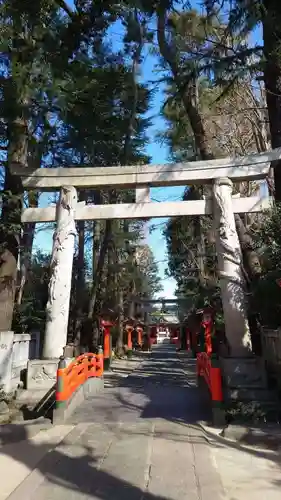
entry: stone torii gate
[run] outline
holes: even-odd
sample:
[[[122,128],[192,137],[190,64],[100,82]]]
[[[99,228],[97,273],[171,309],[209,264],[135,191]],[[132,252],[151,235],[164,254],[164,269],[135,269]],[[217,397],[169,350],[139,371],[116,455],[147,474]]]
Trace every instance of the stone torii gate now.
[[[43,359],[56,359],[60,357],[66,344],[73,257],[76,231],[75,220],[128,219],[199,215],[214,215],[218,264],[227,337],[235,356],[248,356],[250,339],[245,306],[241,251],[235,225],[234,213],[259,212],[269,208],[271,201],[269,197],[255,196],[244,198],[232,197],[233,182],[261,180],[268,176],[271,161],[281,159],[281,148],[260,154],[253,154],[237,159],[225,158],[216,160],[160,165],[142,165],[118,167],[90,168],[41,168],[33,170],[16,165],[12,167],[12,173],[21,177],[24,190],[61,191],[57,207],[23,209],[21,222],[47,222],[56,221],[56,230],[54,235],[44,348]],[[150,201],[150,187],[161,186],[190,185],[189,184],[212,185],[212,193],[210,198],[193,201],[168,202],[154,203]],[[135,204],[86,205],[77,201],[77,188],[108,189],[113,188],[135,188],[136,192]]]

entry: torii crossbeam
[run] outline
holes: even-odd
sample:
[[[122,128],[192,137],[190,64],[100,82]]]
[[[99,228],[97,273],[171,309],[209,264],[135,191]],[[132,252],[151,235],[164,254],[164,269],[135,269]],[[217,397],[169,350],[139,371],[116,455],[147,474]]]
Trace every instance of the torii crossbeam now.
[[[116,219],[164,217],[187,215],[214,215],[216,247],[226,329],[233,353],[238,356],[248,354],[249,330],[245,307],[244,282],[242,267],[242,255],[235,224],[234,213],[258,212],[270,207],[271,199],[267,196],[255,196],[247,198],[238,198],[232,195],[233,182],[263,180],[268,174],[271,162],[281,159],[281,148],[259,154],[251,154],[241,158],[225,158],[216,160],[160,165],[147,165],[100,167],[41,168],[32,170],[19,165],[13,165],[10,172],[21,177],[24,190],[62,191],[57,207],[39,208],[28,208],[22,212],[22,222],[40,222],[57,221],[53,250],[52,273],[47,310],[45,344],[43,354],[44,358],[58,358],[62,353],[62,349],[66,342],[75,230],[75,220]],[[212,194],[210,198],[193,201],[151,203],[149,192],[151,187],[160,186],[193,185],[211,185]],[[77,202],[76,188],[85,189],[113,189],[135,188],[136,192],[136,204],[94,205],[88,206]]]

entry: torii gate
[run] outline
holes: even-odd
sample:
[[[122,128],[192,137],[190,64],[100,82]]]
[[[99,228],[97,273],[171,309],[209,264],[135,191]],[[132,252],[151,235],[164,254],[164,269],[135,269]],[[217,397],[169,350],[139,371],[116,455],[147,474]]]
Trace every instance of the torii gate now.
[[[268,174],[271,162],[281,159],[281,148],[260,154],[252,154],[236,159],[226,158],[214,160],[161,165],[141,165],[118,167],[90,168],[41,168],[33,170],[17,165],[13,165],[10,172],[21,177],[24,190],[56,191],[60,189],[60,197],[57,207],[39,208],[28,208],[22,211],[22,222],[57,222],[53,246],[45,338],[43,353],[43,359],[55,359],[62,355],[67,339],[67,331],[75,235],[75,220],[118,219],[127,219],[198,215],[213,215],[215,224],[216,245],[226,331],[234,356],[247,356],[250,338],[244,299],[244,280],[241,266],[242,258],[240,246],[235,226],[234,213],[260,212],[270,207],[271,201],[269,197],[254,196],[245,198],[232,197],[232,182],[249,181],[264,179]],[[210,198],[193,201],[167,202],[155,203],[150,201],[150,187],[161,186],[190,185],[188,184],[208,184],[212,186],[212,194]],[[76,188],[111,189],[109,188],[136,188],[136,202],[131,204],[87,205],[77,202]]]

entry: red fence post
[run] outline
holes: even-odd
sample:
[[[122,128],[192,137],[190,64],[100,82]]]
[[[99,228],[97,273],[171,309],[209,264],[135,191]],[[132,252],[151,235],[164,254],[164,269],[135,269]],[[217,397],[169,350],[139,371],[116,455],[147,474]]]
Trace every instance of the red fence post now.
[[[61,408],[65,407],[66,403],[66,402],[63,396],[63,393],[65,389],[64,384],[64,369],[66,368],[66,364],[65,360],[63,356],[61,356],[58,365],[57,373],[56,388],[56,397],[55,395],[56,401],[56,408]]]
[[[219,359],[216,357],[211,357],[211,365],[210,380],[212,400],[212,409],[213,421],[214,425],[220,426],[225,424],[225,415],[224,402],[223,391],[222,374],[221,369],[219,363]]]
[[[110,368],[112,353],[112,349],[111,334],[110,329],[113,325],[110,321],[101,320],[101,325],[103,329],[103,359],[104,369],[107,370]]]
[[[222,376],[218,358],[209,356],[206,352],[202,352],[197,354],[197,361],[196,365],[197,369],[198,387],[202,386],[203,379],[205,387],[207,386],[209,393],[211,402],[212,416],[213,420],[213,424],[219,426],[225,424],[225,418],[223,394]]]
[[[126,326],[127,336],[127,355],[128,357],[132,357],[132,335],[133,327],[129,325]]]
[[[221,404],[223,400],[223,396],[221,378],[221,372],[220,368],[212,366],[210,376],[211,374],[210,386],[211,384],[211,391],[212,399],[213,403],[217,403]]]
[[[96,376],[99,377],[103,376],[104,368],[104,356],[102,346],[99,346],[98,350],[98,354],[96,356]]]

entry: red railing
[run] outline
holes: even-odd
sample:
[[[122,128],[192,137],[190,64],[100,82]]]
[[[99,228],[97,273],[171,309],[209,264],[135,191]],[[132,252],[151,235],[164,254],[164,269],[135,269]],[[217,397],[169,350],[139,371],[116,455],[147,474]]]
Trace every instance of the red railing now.
[[[91,377],[102,377],[103,373],[103,353],[96,354],[90,353],[86,353],[79,356],[67,366],[64,366],[65,362],[64,358],[61,359],[59,365],[57,372],[56,402],[57,407],[68,401],[74,392]]]
[[[219,366],[214,366],[218,361],[209,356],[206,352],[197,353],[197,377],[203,377],[210,392],[211,398],[213,402],[223,403],[223,397],[222,380],[221,371]]]

